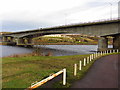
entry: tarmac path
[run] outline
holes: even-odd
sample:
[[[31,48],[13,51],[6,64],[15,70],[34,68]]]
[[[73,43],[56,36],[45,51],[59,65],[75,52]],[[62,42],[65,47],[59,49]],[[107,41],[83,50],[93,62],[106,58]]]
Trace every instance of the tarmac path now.
[[[118,77],[120,74],[118,74],[118,69],[120,73],[120,68],[117,66],[120,66],[120,54],[118,55],[113,55],[105,56],[97,60],[93,65],[88,72],[83,78],[84,79],[79,80],[74,83],[73,84],[71,88],[120,88],[120,83],[117,82],[120,81],[120,79]]]

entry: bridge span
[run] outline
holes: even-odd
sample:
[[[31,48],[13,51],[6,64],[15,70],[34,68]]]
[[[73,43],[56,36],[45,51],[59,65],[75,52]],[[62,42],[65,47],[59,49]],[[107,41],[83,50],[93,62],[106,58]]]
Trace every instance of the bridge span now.
[[[2,35],[3,39],[3,41],[15,42],[17,46],[18,45],[23,45],[23,44],[27,45],[31,45],[33,44],[32,40],[33,38],[45,35],[54,34],[80,34],[92,36],[99,36],[100,38],[98,42],[99,42],[98,45],[98,50],[100,51],[108,49],[108,38],[109,36],[113,37],[113,49],[120,49],[120,19],[115,19],[117,20],[111,20],[95,22],[86,23],[71,25],[59,26],[55,27],[45,28],[38,29],[25,31],[18,32],[14,32],[9,34],[6,34]],[[25,38],[28,41],[26,42],[25,43]]]

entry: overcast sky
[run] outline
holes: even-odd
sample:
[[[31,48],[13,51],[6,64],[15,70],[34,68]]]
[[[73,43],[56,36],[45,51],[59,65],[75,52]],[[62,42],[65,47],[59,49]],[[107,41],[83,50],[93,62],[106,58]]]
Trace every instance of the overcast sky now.
[[[120,0],[0,0],[0,25],[3,25],[2,26],[2,28],[0,27],[2,31],[9,31],[7,32],[14,31],[19,31],[35,29],[40,28],[50,27],[68,24],[82,23],[85,22],[93,21],[105,19],[110,19],[111,7],[112,9],[112,18],[117,18],[118,16],[118,1]],[[112,3],[112,7],[111,5]]]

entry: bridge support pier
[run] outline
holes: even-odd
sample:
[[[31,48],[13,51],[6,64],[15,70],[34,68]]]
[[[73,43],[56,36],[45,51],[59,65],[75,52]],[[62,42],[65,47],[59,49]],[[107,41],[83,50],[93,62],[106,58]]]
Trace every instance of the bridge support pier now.
[[[17,38],[17,45],[21,44],[25,44],[24,39],[23,38],[19,38],[18,40]]]
[[[27,44],[32,44],[32,38],[28,38],[27,40]]]
[[[120,36],[114,36],[113,41],[113,49],[119,49],[120,51]]]
[[[7,42],[8,41],[8,37],[5,36],[2,38],[4,42]]]
[[[14,42],[14,38],[12,37],[10,37],[10,42]]]
[[[99,41],[98,42],[98,51],[103,51],[107,49],[108,47],[108,38],[106,37],[100,37]]]

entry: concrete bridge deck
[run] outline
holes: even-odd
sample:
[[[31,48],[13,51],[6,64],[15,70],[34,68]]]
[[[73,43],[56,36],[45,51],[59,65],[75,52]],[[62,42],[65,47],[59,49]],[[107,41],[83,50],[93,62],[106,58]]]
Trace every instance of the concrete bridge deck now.
[[[110,36],[113,37],[113,48],[116,49],[120,49],[120,19],[118,19],[114,20],[104,21],[94,22],[79,24],[72,25],[60,26],[56,27],[44,28],[32,30],[17,32],[12,33],[8,34],[4,34],[3,37],[3,41],[8,41],[8,37],[10,38],[11,42],[16,42],[17,46],[18,45],[22,43],[25,44],[25,40],[27,40],[27,43],[32,43],[32,40],[33,38],[45,35],[54,34],[60,34],[64,33],[65,35],[65,33],[70,34],[74,34],[78,33],[77,34],[93,36],[100,36],[101,38],[99,40],[98,46],[98,50],[101,51],[106,50],[108,47],[108,38],[106,37]]]

